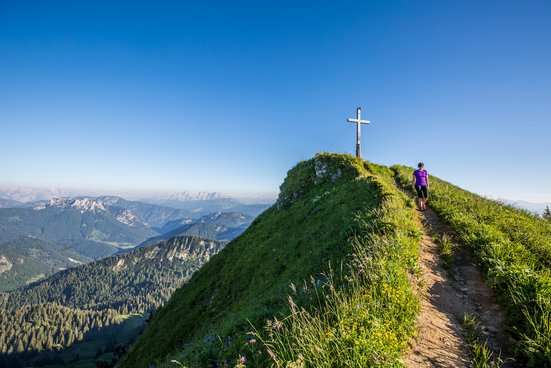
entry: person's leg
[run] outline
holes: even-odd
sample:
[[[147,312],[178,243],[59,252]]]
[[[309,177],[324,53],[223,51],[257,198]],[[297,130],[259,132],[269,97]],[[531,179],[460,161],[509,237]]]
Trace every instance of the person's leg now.
[[[426,210],[426,205],[428,198],[428,190],[426,186],[422,187],[423,198],[422,201],[422,209],[425,210]]]
[[[426,208],[429,197],[428,187],[426,190],[425,204],[425,208]]]
[[[422,210],[423,202],[423,194],[421,188],[421,186],[417,185],[415,185],[415,189],[417,194],[417,199],[416,201],[418,210]]]

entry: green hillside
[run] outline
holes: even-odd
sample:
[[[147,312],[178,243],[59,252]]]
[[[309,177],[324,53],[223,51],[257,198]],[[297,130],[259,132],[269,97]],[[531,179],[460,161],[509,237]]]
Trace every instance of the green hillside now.
[[[305,358],[312,367],[399,365],[400,356],[413,332],[413,326],[418,308],[417,301],[411,292],[409,279],[417,267],[419,232],[411,202],[393,184],[392,171],[345,155],[321,154],[310,160],[301,162],[288,173],[277,202],[256,219],[242,235],[231,242],[195,274],[189,283],[176,292],[165,307],[158,312],[145,331],[118,366],[127,368],[175,366],[170,360],[176,359],[186,366],[234,366],[246,359],[248,367],[261,367],[276,363],[286,367]]]

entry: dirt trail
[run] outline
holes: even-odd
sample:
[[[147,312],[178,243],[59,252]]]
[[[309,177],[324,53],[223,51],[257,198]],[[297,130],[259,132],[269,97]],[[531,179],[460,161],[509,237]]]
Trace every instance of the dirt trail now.
[[[421,310],[417,323],[417,336],[404,358],[405,367],[469,367],[470,361],[469,353],[462,326],[460,322],[465,314],[475,316],[480,323],[480,329],[490,348],[504,359],[508,339],[505,324],[505,314],[495,302],[496,298],[484,282],[471,254],[465,247],[459,246],[454,253],[454,258],[450,273],[443,268],[443,263],[439,253],[439,246],[432,241],[433,235],[441,236],[445,234],[451,235],[450,229],[443,223],[435,212],[429,208],[422,213],[424,232],[421,244],[420,262],[423,270],[422,282],[419,288]]]

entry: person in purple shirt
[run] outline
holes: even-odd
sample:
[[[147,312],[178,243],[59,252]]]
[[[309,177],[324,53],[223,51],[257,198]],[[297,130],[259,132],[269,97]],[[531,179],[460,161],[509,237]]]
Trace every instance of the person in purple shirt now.
[[[429,185],[428,174],[426,170],[424,170],[424,163],[420,162],[418,165],[418,170],[414,170],[412,181],[412,187],[417,193],[418,200],[417,201],[418,206],[418,210],[422,211],[426,211],[426,205],[429,195],[428,191]]]

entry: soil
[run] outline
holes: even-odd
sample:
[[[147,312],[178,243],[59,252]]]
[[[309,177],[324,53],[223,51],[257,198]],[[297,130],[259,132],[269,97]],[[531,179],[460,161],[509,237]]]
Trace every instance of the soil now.
[[[459,243],[455,250],[451,267],[444,269],[438,245],[433,242],[433,236],[442,237],[445,233],[453,239],[452,232],[442,221],[434,211],[429,208],[421,213],[424,232],[420,247],[420,262],[423,272],[422,279],[418,288],[421,308],[417,323],[417,336],[411,344],[411,348],[405,355],[403,364],[407,367],[470,367],[470,357],[464,331],[461,323],[464,315],[474,316],[479,323],[480,337],[487,341],[488,347],[494,351],[494,356],[500,356],[506,363],[503,367],[513,366],[512,362],[508,361],[506,349],[509,339],[505,322],[505,313],[495,301],[496,297],[485,283],[472,255],[468,249]]]

